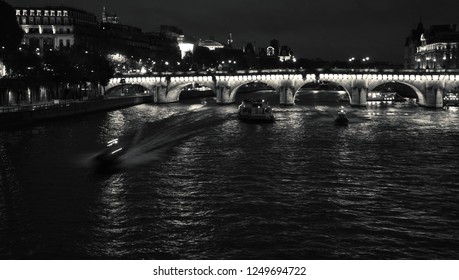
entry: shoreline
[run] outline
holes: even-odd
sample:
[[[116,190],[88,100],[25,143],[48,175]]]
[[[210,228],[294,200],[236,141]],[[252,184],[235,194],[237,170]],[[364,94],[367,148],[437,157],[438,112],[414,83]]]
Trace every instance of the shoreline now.
[[[46,121],[72,117],[89,114],[97,112],[108,111],[124,108],[147,103],[153,102],[153,96],[148,95],[146,96],[142,96],[122,97],[92,100],[78,101],[66,101],[53,104],[44,104],[36,106],[29,106],[5,107],[2,113],[0,110],[0,128],[4,129],[30,125]]]

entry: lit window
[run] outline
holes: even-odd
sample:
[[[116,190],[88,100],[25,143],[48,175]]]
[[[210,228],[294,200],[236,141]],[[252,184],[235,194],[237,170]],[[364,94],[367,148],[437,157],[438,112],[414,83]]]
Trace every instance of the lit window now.
[[[62,16],[62,11],[57,11],[57,16]]]
[[[44,11],[44,16],[49,16],[49,11],[47,10]]]
[[[27,16],[27,10],[23,10],[23,16]]]
[[[68,16],[68,11],[63,11],[63,16],[66,17]]]
[[[55,11],[52,10],[50,13],[50,16],[55,16]]]
[[[41,15],[41,10],[37,10],[37,16],[41,16],[42,14]]]
[[[16,15],[19,16],[21,15],[21,11],[20,10],[16,10]]]
[[[35,11],[34,10],[30,10],[30,16],[35,16]]]

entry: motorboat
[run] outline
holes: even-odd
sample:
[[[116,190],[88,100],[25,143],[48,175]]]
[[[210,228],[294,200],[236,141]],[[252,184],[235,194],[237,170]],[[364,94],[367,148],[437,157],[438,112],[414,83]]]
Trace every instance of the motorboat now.
[[[238,113],[238,117],[241,121],[250,122],[274,122],[275,119],[273,115],[272,109],[265,100],[244,100],[240,106],[239,104]]]
[[[337,118],[335,120],[335,124],[338,125],[348,125],[349,121],[350,120],[346,117],[346,113],[343,106],[341,106],[338,111],[337,114]]]
[[[98,171],[107,171],[116,170],[119,166],[122,161],[121,156],[127,151],[122,147],[120,145],[118,139],[114,139],[107,142],[107,145],[105,149],[96,155],[93,159],[95,164]]]

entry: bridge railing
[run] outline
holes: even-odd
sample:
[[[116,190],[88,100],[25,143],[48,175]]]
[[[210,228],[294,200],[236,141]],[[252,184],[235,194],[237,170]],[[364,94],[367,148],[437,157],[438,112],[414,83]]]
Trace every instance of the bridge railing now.
[[[339,74],[360,73],[383,74],[413,74],[417,75],[428,74],[459,74],[459,69],[382,69],[368,68],[358,69],[348,68],[350,69],[344,68],[335,68],[331,69],[316,69],[320,72],[327,72]]]

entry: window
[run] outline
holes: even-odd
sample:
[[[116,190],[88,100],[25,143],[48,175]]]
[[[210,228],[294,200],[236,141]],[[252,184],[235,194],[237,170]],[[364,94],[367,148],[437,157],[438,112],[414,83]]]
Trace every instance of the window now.
[[[47,10],[44,11],[44,16],[49,16],[49,11]]]
[[[35,19],[36,24],[39,24],[37,25],[41,24],[41,18],[37,17]]]
[[[37,10],[36,15],[38,16],[42,16],[41,10]]]
[[[68,47],[72,46],[70,44],[70,39],[67,39],[66,42],[66,46]]]
[[[27,10],[23,10],[22,14],[23,16],[27,16]]]
[[[43,23],[44,25],[48,25],[49,23],[49,22],[48,18],[43,18]]]
[[[55,11],[51,10],[53,11],[50,11],[50,16],[55,16]]]
[[[66,17],[68,16],[68,11],[63,11],[63,16]]]
[[[55,25],[55,18],[50,18],[49,23],[53,25],[54,23]]]
[[[30,13],[29,15],[31,16],[35,16],[35,11],[34,10],[30,10],[29,14]]]
[[[21,15],[21,10],[16,10],[16,15],[19,16]]]
[[[29,17],[29,24],[34,24],[35,23],[34,18],[35,17]]]
[[[59,16],[56,20],[57,25],[58,24],[61,24],[61,19]]]
[[[62,11],[57,11],[57,16],[60,16],[58,17],[62,16]]]
[[[63,39],[59,39],[59,47],[62,47],[63,45]]]

